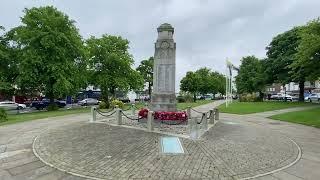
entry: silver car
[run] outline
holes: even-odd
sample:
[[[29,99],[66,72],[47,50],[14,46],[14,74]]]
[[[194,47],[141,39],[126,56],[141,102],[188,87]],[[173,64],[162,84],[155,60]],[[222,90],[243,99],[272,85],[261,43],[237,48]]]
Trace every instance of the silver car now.
[[[0,102],[0,108],[2,108],[6,110],[15,110],[19,108],[18,104],[14,102],[10,101],[4,101]]]
[[[309,102],[319,102],[320,100],[320,94],[319,94],[314,93],[312,94],[308,97]]]
[[[84,106],[91,105],[95,105],[99,104],[99,101],[96,99],[91,98],[87,98],[85,99],[84,99],[78,102],[78,104]]]

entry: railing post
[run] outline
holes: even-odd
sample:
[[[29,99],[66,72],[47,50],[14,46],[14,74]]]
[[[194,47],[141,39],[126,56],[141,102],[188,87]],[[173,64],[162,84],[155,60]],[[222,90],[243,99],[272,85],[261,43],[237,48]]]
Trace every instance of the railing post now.
[[[122,113],[121,115],[122,111],[121,109],[117,107],[116,110],[116,120],[118,125],[122,125]]]
[[[202,117],[203,127],[205,131],[208,129],[208,125],[207,116],[207,112],[205,113],[203,113]]]
[[[154,128],[153,125],[154,127],[153,122],[154,124],[154,115],[153,117],[154,113],[153,111],[148,111],[147,120],[147,128],[149,132],[152,132]]]
[[[90,122],[95,122],[96,120],[96,107],[94,106],[92,107],[91,108],[91,115]]]
[[[189,135],[191,139],[198,139],[199,135],[199,125],[197,124],[197,120],[195,116],[194,118],[190,119],[188,123],[190,122],[189,127],[190,135]]]
[[[188,119],[191,119],[191,106],[188,106],[187,109],[187,113]]]
[[[132,115],[135,115],[135,104],[133,104],[132,103],[131,108]]]
[[[217,108],[215,108],[215,120],[219,120],[219,109]]]
[[[209,113],[210,111],[209,120],[209,124],[214,124],[215,123],[214,120],[215,117],[213,116],[215,116],[214,111],[215,110],[210,110]]]

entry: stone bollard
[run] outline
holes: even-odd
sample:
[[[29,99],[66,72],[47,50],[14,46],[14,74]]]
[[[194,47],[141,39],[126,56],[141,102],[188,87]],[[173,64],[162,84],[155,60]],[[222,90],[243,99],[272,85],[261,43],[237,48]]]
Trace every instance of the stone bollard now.
[[[149,132],[152,132],[154,128],[154,112],[152,111],[148,111],[147,120],[147,128]]]
[[[214,111],[215,110],[210,110],[209,113],[210,111],[209,120],[209,124],[214,124],[215,123],[214,120],[215,117],[213,116],[215,116]]]
[[[96,120],[96,107],[94,106],[92,107],[91,108],[91,115],[90,122],[95,122]]]
[[[188,119],[191,119],[191,106],[188,106],[187,109],[187,113]]]
[[[215,115],[215,119],[216,121],[219,120],[219,109],[218,108],[214,108]]]
[[[207,117],[207,113],[203,113],[202,118],[202,122],[204,131],[206,131],[208,128],[208,122]]]
[[[131,111],[132,115],[135,115],[135,104],[132,104],[131,107]]]
[[[118,125],[122,125],[122,113],[121,115],[122,111],[120,108],[116,108],[116,120]]]
[[[197,118],[195,117],[191,119],[190,118],[189,131],[190,131],[189,134],[190,138],[193,139],[198,139],[199,135],[199,125],[197,123]]]

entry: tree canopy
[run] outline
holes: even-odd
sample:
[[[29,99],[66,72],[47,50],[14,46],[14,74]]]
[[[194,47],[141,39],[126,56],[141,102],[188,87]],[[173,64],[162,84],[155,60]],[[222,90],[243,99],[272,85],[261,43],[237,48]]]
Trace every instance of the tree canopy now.
[[[74,93],[85,84],[85,79],[86,61],[84,57],[84,53],[83,42],[74,21],[70,19],[67,15],[50,6],[45,7],[33,8],[24,10],[24,15],[21,19],[22,25],[12,29],[9,33],[14,46],[19,50],[18,64],[19,73],[15,83],[21,88],[30,87],[35,90],[43,92],[50,98],[50,102],[53,103],[55,97],[59,97],[65,95]]]
[[[299,47],[298,45],[296,56],[295,55],[296,61],[292,64],[293,74],[297,76],[297,72],[299,72],[303,71],[305,75],[307,80],[312,80],[310,81],[318,80],[320,76],[320,20],[319,18],[310,22],[299,31],[299,35],[301,39],[300,42]]]
[[[143,80],[141,75],[131,67],[134,62],[132,56],[128,51],[129,47],[129,41],[118,36],[106,35],[105,33],[101,38],[97,38],[93,36],[86,41],[86,45],[89,56],[89,65],[92,76],[91,77],[91,83],[99,87],[102,92],[102,96],[103,100],[107,103],[107,107],[109,107],[109,99],[110,95],[114,95],[116,90],[135,90],[140,89],[143,85]]]
[[[137,67],[137,71],[139,71],[142,76],[144,80],[144,83],[148,85],[148,91],[149,97],[151,97],[151,93],[153,84],[153,71],[154,59],[155,58],[151,57],[149,59],[141,61],[139,66]]]
[[[235,78],[236,79],[236,83],[237,89],[239,94],[245,93],[264,92],[265,86],[265,78],[263,66],[263,62],[254,56],[248,56],[242,58],[241,63],[238,74]]]
[[[187,72],[186,76],[180,81],[180,90],[188,92],[194,95],[194,100],[196,99],[196,95],[199,94],[203,95],[211,93],[212,95],[219,93],[224,94],[225,92],[225,77],[221,74],[217,72],[211,70],[207,68],[201,68],[194,72],[191,71]]]

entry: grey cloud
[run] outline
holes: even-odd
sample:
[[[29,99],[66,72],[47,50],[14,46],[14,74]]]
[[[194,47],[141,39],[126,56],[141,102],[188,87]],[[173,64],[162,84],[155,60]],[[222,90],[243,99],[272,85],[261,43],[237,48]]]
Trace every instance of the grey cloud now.
[[[305,24],[306,22],[319,16],[318,9],[320,5],[320,1],[316,0],[284,0],[280,1],[274,0],[227,0],[145,0],[127,1],[123,0],[111,1],[97,0],[93,1],[61,0],[2,0],[0,10],[0,24],[8,28],[18,25],[23,8],[28,7],[46,5],[53,5],[67,14],[76,21],[81,34],[85,39],[91,35],[99,36],[104,33],[111,34],[120,35],[129,40],[131,44],[130,51],[133,55],[137,65],[140,61],[153,55],[154,51],[154,44],[157,34],[156,30],[157,26],[164,22],[171,23],[175,28],[175,40],[177,44],[177,78],[176,83],[178,88],[180,79],[184,76],[187,71],[194,70],[201,67],[208,67],[224,73],[224,64],[227,57],[235,64],[239,65],[241,57],[249,55],[255,55],[261,58],[265,57],[265,48],[274,36],[295,26]]]

